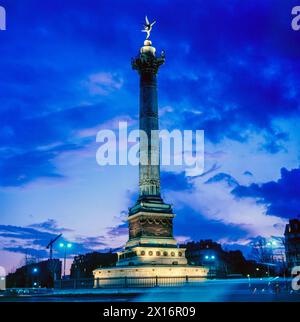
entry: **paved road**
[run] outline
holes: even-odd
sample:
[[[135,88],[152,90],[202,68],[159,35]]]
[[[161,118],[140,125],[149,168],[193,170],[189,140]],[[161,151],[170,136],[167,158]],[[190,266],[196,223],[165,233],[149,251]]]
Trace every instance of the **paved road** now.
[[[272,302],[276,301],[287,302],[300,302],[300,291],[296,292],[291,291],[289,280],[288,282],[278,279],[272,281],[268,279],[236,279],[234,280],[208,280],[200,283],[177,287],[164,287],[114,290],[110,289],[80,290],[71,290],[55,291],[48,294],[20,297],[0,297],[0,301],[53,302],[59,301],[70,302],[127,302],[131,301],[148,302],[187,302],[191,301],[204,302],[237,302]]]
[[[300,302],[300,291],[296,292],[291,291],[289,284],[283,281],[270,282],[270,280],[253,279],[249,281],[246,279],[240,280],[214,280],[206,281],[200,284],[188,287],[178,288],[166,288],[162,290],[152,289],[148,292],[141,295],[135,300],[140,301],[151,301],[186,302],[190,301],[203,302],[273,302]]]

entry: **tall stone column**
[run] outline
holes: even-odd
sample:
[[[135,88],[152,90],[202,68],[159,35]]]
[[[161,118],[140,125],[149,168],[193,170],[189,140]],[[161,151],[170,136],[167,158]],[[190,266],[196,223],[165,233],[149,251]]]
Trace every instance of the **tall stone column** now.
[[[150,40],[146,40],[140,51],[140,55],[132,61],[132,67],[139,72],[140,78],[140,128],[141,132],[140,141],[140,155],[139,178],[139,193],[140,199],[155,199],[160,198],[160,187],[159,142],[158,129],[159,131],[158,114],[157,81],[157,74],[159,67],[163,64],[165,60],[164,56],[156,57],[155,54],[155,49]]]
[[[115,268],[94,270],[94,278],[125,277],[129,276],[136,277],[151,277],[155,276],[164,277],[176,276],[185,277],[189,276],[198,277],[207,274],[207,270],[200,267],[188,267],[184,248],[179,248],[173,234],[173,220],[175,216],[171,205],[164,202],[160,194],[159,133],[158,103],[157,92],[157,75],[159,68],[165,61],[164,53],[157,57],[149,37],[155,21],[150,24],[147,16],[143,31],[147,33],[147,38],[137,57],[132,60],[132,68],[138,71],[140,78],[140,129],[146,136],[140,135],[139,195],[137,201],[133,207],[129,209],[128,217],[129,231],[129,238],[123,251],[118,252],[118,261]]]
[[[135,247],[138,245],[150,246],[148,245],[167,245],[173,247],[177,244],[173,237],[173,220],[174,216],[172,206],[165,203],[161,197],[160,190],[160,164],[159,131],[158,103],[157,90],[157,74],[160,66],[166,61],[163,53],[158,57],[156,57],[155,49],[150,40],[146,40],[137,57],[131,60],[133,69],[138,71],[140,78],[140,128],[141,132],[140,139],[139,191],[139,196],[135,205],[129,209],[129,240],[126,245],[126,248]]]

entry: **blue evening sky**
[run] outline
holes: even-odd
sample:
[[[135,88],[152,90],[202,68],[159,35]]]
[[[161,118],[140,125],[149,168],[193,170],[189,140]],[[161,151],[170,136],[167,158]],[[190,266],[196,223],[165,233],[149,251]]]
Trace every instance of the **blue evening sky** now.
[[[45,246],[52,237],[61,232],[66,240],[74,244],[72,254],[120,248],[127,241],[126,211],[136,201],[138,184],[138,168],[131,166],[114,166],[100,167],[96,162],[96,134],[101,129],[116,129],[119,121],[127,121],[133,129],[138,129],[138,76],[131,68],[130,61],[142,45],[145,35],[141,31],[145,13],[151,19],[157,19],[151,38],[158,51],[166,50],[166,64],[159,71],[159,91],[160,127],[166,129],[205,130],[205,172],[203,176],[189,177],[176,169],[163,166],[162,189],[165,200],[173,204],[176,215],[174,231],[180,242],[210,238],[223,243],[226,248],[247,250],[247,245],[258,236],[282,236],[287,219],[297,217],[300,213],[299,123],[300,47],[300,33],[291,29],[291,11],[297,0],[185,0],[132,0],[128,1],[104,0],[12,0],[0,2],[7,12],[7,30],[0,33],[0,265],[10,270],[21,263],[25,253],[41,259],[48,256]],[[57,249],[55,256],[62,256]]]

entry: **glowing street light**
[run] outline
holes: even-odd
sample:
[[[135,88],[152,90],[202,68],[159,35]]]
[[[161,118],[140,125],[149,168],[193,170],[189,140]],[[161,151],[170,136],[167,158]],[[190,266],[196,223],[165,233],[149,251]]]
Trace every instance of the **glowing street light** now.
[[[267,246],[272,246],[270,247],[275,246],[277,245],[277,242],[273,240],[268,242],[267,241]]]
[[[35,288],[38,284],[37,281],[39,278],[39,273],[38,275],[39,271],[39,268],[38,267],[34,267],[32,268],[33,280],[33,285]]]
[[[67,249],[69,249],[73,246],[72,245],[71,243],[64,244],[66,243],[60,243],[59,247],[64,249],[64,272],[63,276],[65,280],[66,274],[66,261],[67,253]]]
[[[250,274],[247,274],[248,282],[249,289],[251,286],[251,278]]]
[[[216,258],[214,255],[210,256],[206,255],[205,258],[206,260],[210,260],[208,259],[213,260]]]

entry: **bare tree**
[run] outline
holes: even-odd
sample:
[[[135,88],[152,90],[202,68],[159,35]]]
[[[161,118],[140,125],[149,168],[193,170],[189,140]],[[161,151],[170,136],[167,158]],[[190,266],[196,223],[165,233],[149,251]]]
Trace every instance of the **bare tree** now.
[[[273,263],[273,259],[272,252],[267,246],[267,241],[265,238],[258,236],[260,237],[258,237],[250,243],[251,248],[252,246],[251,256],[253,259],[260,263],[266,264],[269,263]]]

